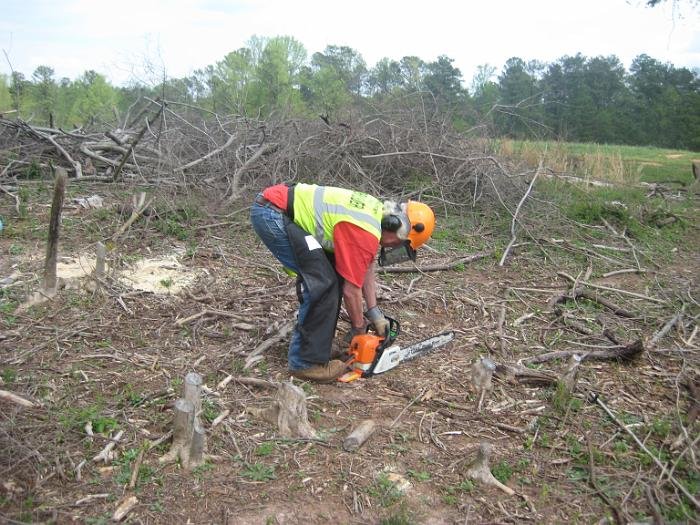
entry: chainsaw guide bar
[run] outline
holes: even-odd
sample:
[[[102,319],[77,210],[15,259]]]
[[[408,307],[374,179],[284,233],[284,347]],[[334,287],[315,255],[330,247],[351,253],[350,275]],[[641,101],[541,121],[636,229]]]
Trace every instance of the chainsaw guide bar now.
[[[387,371],[397,366],[401,363],[411,360],[426,354],[450,342],[454,339],[454,332],[449,331],[427,339],[403,348],[397,345],[393,345],[384,349],[372,370],[371,374],[379,374]]]
[[[353,368],[337,380],[346,383],[380,374],[392,369],[404,362],[412,360],[428,353],[451,342],[456,335],[451,330],[405,347],[393,344],[400,331],[399,323],[395,319],[387,318],[391,322],[387,337],[380,337],[369,333],[355,336],[351,342],[349,352],[352,357],[347,364]]]

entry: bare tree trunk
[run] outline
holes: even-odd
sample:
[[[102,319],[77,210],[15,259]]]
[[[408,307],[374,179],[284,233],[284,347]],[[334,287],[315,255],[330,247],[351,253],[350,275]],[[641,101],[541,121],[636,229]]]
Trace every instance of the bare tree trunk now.
[[[56,175],[53,199],[50,218],[46,255],[44,269],[44,289],[48,291],[55,291],[57,286],[57,276],[56,272],[57,254],[61,216],[67,180],[67,175],[65,169],[58,167],[56,170]]]

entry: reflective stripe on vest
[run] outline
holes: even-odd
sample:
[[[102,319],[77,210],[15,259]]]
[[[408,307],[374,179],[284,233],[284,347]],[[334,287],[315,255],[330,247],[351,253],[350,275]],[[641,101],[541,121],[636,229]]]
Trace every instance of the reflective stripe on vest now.
[[[341,222],[349,222],[368,232],[379,240],[381,236],[381,220],[383,208],[381,201],[367,194],[339,188],[304,184],[297,184],[295,188],[294,207],[294,222],[315,237],[326,251],[334,251],[333,232],[335,225]]]

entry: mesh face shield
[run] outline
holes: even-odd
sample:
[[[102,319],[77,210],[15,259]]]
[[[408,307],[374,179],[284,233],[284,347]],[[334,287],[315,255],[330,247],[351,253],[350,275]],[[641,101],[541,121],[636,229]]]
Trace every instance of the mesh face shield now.
[[[398,264],[409,261],[409,260],[415,262],[417,253],[411,246],[409,241],[405,239],[399,246],[388,248],[382,247],[380,253],[378,262],[380,266],[388,266]]]

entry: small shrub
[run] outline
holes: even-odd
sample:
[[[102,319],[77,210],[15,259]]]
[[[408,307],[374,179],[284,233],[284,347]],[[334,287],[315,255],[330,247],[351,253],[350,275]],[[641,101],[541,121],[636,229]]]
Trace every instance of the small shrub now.
[[[218,415],[218,410],[216,406],[212,401],[208,399],[204,399],[202,403],[202,412],[201,414],[203,419],[209,423],[211,423]]]
[[[431,477],[430,473],[426,471],[417,471],[410,469],[406,472],[410,477],[418,481],[425,482],[423,481],[428,481],[432,478]]]
[[[261,463],[255,463],[247,466],[247,468],[241,472],[241,476],[249,479],[253,481],[268,481],[276,478],[274,466],[268,466]]]
[[[494,477],[502,483],[506,483],[510,479],[513,474],[513,471],[510,465],[504,460],[503,460],[498,463],[492,468],[492,473]]]

